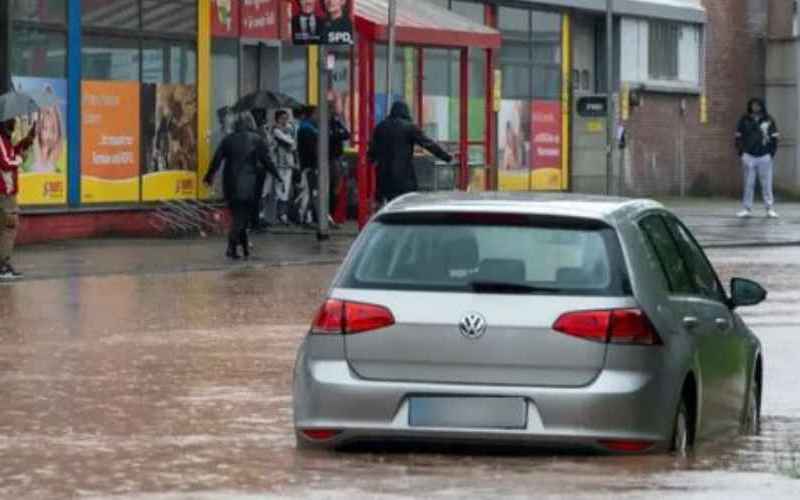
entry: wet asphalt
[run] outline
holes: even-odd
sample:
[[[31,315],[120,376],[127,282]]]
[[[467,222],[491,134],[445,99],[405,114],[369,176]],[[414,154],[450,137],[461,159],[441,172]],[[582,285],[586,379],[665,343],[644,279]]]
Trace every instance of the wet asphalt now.
[[[692,498],[703,499],[800,498],[800,396],[797,367],[800,356],[800,290],[800,248],[714,248],[708,252],[726,282],[732,275],[758,279],[771,291],[768,302],[743,314],[765,343],[766,369],[762,433],[759,437],[723,436],[702,444],[691,457],[656,456],[622,457],[560,455],[467,449],[375,450],[335,453],[296,450],[291,424],[291,369],[297,348],[337,266],[328,264],[234,266],[219,270],[158,273],[121,272],[104,276],[45,277],[0,287],[0,499],[104,498],[137,499],[364,498]]]

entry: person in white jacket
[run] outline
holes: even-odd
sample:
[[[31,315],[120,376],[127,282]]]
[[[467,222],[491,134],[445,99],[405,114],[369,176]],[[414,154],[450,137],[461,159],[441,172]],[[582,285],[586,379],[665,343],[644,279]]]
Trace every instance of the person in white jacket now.
[[[290,124],[288,110],[278,110],[275,114],[275,124],[272,130],[273,156],[281,181],[275,185],[275,193],[277,200],[277,215],[278,221],[285,225],[289,224],[288,210],[291,191],[293,173],[298,168],[297,155],[297,144],[293,129]]]

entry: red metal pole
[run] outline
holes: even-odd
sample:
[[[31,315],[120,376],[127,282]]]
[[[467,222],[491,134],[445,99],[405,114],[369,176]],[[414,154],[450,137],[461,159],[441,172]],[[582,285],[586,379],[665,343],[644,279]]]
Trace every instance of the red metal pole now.
[[[469,187],[468,145],[469,133],[469,63],[468,48],[463,48],[460,52],[460,93],[460,128],[459,146],[460,162],[460,189],[465,190]]]
[[[416,49],[417,57],[417,76],[415,92],[416,92],[415,107],[417,114],[418,126],[423,127],[424,123],[423,108],[424,90],[424,49],[420,47]]]
[[[485,177],[485,190],[497,190],[495,182],[497,169],[497,149],[495,139],[497,131],[496,117],[494,107],[495,68],[496,64],[496,50],[492,49],[486,49],[486,79],[485,134],[485,156],[486,160]],[[485,7],[485,23],[487,26],[496,27],[496,11],[494,6],[487,4]]]
[[[369,87],[367,80],[369,73],[369,56],[368,43],[365,37],[359,37],[357,60],[358,66],[358,102],[359,109],[358,116],[358,161],[357,172],[358,194],[358,223],[359,229],[364,228],[369,218],[370,206],[369,199],[370,181],[369,172],[370,168],[367,157],[367,151],[369,140],[368,109]]]
[[[368,142],[376,125],[375,122],[375,103],[376,99],[375,78],[375,42],[371,40],[367,44],[368,51],[367,66],[368,70],[367,81],[368,92],[367,101],[367,121],[368,127],[365,133]],[[368,169],[369,184],[368,185],[368,213],[370,217],[375,212],[376,184],[376,169],[373,167]]]

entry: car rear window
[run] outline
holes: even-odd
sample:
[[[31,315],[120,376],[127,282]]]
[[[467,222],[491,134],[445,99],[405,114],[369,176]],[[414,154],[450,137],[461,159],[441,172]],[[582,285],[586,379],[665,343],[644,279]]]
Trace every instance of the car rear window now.
[[[353,257],[340,276],[337,287],[395,290],[447,291],[476,292],[475,284],[494,284],[498,294],[509,288],[498,285],[515,285],[518,293],[550,293],[580,295],[626,295],[624,271],[618,239],[613,229],[601,222],[581,219],[535,217],[513,214],[415,214],[386,216],[369,226],[360,240]]]

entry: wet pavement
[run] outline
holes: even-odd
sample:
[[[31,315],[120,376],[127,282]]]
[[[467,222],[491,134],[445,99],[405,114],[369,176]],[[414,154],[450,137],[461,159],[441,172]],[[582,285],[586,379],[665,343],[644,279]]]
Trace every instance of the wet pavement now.
[[[709,253],[725,279],[737,274],[761,280],[771,291],[769,302],[744,313],[765,343],[766,359],[763,434],[758,437],[724,436],[702,445],[695,455],[685,459],[668,456],[622,457],[575,456],[466,449],[386,450],[334,453],[295,450],[291,421],[291,369],[297,347],[334,271],[334,265],[308,263],[284,266],[239,265],[220,270],[177,273],[146,273],[119,268],[121,274],[30,280],[0,288],[0,498],[240,499],[261,498],[454,498],[800,498],[800,456],[800,393],[797,389],[797,358],[800,351],[800,295],[795,286],[800,278],[800,248],[714,249]]]

